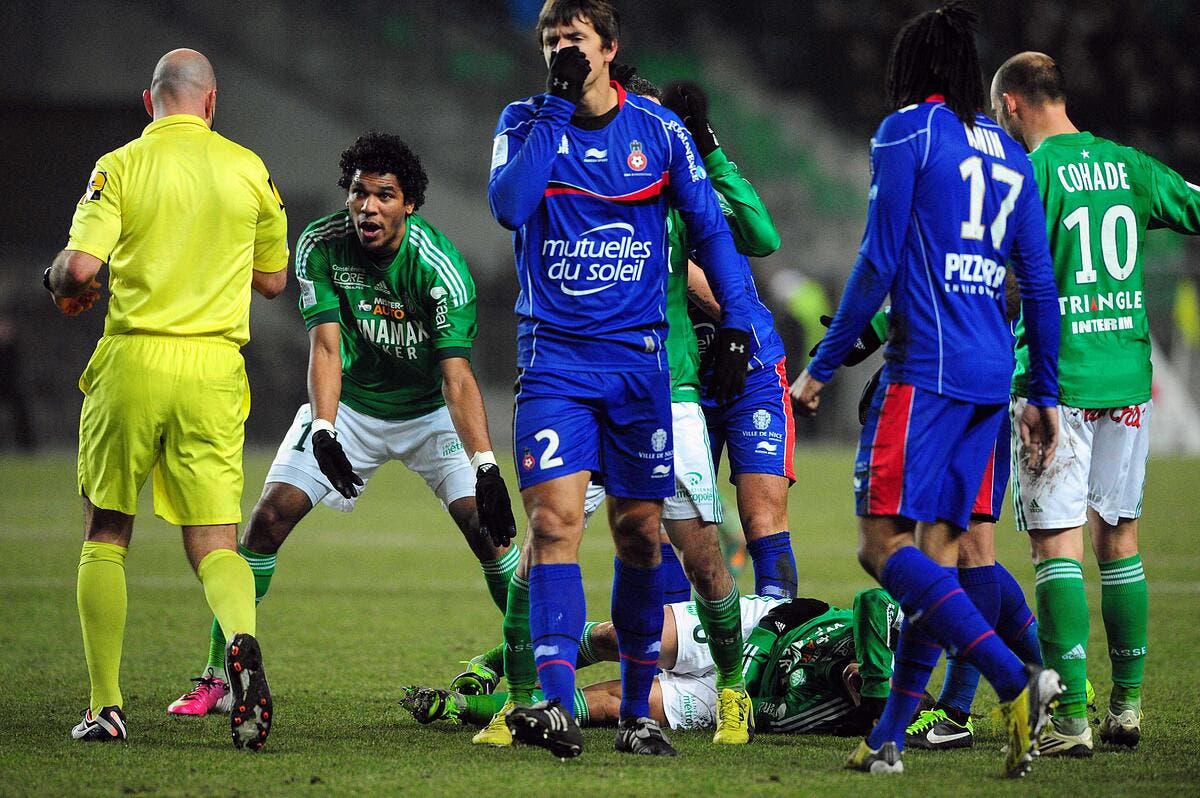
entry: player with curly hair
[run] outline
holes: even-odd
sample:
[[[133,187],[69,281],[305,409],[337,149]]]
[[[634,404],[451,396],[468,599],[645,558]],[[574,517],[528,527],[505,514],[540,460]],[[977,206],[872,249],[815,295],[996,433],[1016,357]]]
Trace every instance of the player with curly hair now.
[[[300,310],[309,331],[308,403],[300,407],[281,444],[239,548],[254,573],[256,596],[261,601],[274,574],[277,552],[294,527],[319,502],[349,513],[373,473],[389,460],[399,460],[422,477],[445,507],[479,560],[489,592],[502,612],[519,551],[507,543],[516,534],[509,496],[492,452],[484,405],[469,359],[477,328],[474,284],[466,263],[452,243],[418,213],[429,180],[418,158],[398,136],[370,131],[341,154],[339,186],[347,190],[346,209],[312,222],[298,239],[294,266],[301,289]],[[225,651],[220,626],[213,624],[209,659],[196,687],[167,708],[172,714],[199,715],[220,707],[230,688],[218,652]]]

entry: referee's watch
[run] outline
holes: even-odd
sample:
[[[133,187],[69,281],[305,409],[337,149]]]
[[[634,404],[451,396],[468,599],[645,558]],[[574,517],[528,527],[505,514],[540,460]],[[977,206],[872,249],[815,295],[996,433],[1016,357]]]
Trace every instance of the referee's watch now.
[[[52,294],[54,293],[50,280],[50,277],[52,266],[45,268],[42,281],[46,290]]]

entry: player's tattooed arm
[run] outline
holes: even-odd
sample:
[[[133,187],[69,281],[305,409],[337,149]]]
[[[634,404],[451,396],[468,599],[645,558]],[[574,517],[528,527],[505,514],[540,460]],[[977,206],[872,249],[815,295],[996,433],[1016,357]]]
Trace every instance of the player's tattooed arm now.
[[[702,268],[697,264],[689,259],[688,264],[688,296],[689,300],[715,321],[719,321],[721,317],[721,308],[715,297]]]

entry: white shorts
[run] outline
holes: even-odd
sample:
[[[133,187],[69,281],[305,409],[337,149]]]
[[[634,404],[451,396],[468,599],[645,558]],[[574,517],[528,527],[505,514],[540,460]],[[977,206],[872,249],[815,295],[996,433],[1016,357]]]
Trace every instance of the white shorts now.
[[[716,669],[693,602],[680,602],[668,605],[675,619],[677,635],[677,653],[675,665],[657,676],[662,693],[664,710],[670,728],[678,730],[706,729],[716,727]],[[747,638],[760,621],[770,610],[787,600],[749,595],[740,598],[741,622],[743,639]]]
[[[1094,509],[1107,524],[1114,525],[1122,518],[1140,518],[1149,448],[1149,425],[1154,402],[1148,401],[1142,404],[1123,408],[1089,410],[1059,406],[1059,439],[1054,461],[1040,476],[1034,476],[1028,467],[1027,458],[1014,423],[1012,441],[1013,502],[1018,530],[1067,529],[1086,525],[1088,508]],[[1026,399],[1015,396],[1010,405],[1010,418],[1015,420],[1025,407]]]
[[[672,402],[672,411],[674,450],[673,467],[676,484],[675,495],[664,500],[662,518],[666,520],[684,520],[698,518],[708,523],[720,523],[723,519],[723,510],[716,487],[716,473],[713,463],[706,422],[700,404],[692,402]],[[606,496],[604,487],[589,482],[584,504],[585,526]]]
[[[337,438],[354,470],[364,481],[360,496],[375,471],[387,461],[397,460],[422,477],[446,507],[457,499],[475,494],[475,475],[454,427],[448,409],[444,406],[421,417],[402,421],[376,419],[339,403],[336,422]],[[303,491],[314,506],[319,502],[344,512],[352,511],[358,498],[347,499],[334,490],[319,468],[310,446],[311,410],[309,403],[299,408],[292,425],[282,441],[265,481],[286,483]]]

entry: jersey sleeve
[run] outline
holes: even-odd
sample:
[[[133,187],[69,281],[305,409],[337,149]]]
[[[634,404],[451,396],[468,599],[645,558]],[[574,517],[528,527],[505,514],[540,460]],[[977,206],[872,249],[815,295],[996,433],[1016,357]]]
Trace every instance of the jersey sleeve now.
[[[281,271],[287,267],[289,254],[287,244],[287,222],[284,204],[278,188],[264,168],[263,172],[264,184],[260,186],[260,206],[255,235],[253,269],[260,272],[271,273]]]
[[[1151,175],[1153,183],[1150,228],[1167,228],[1179,233],[1194,235],[1200,234],[1200,186],[1189,182],[1176,172],[1143,152],[1141,156],[1145,167]]]
[[[743,256],[738,252],[718,199],[690,134],[676,116],[664,110],[666,118],[665,129],[669,151],[668,174],[672,204],[678,211],[687,229],[688,238],[721,308],[723,326],[749,331],[752,327],[753,306],[747,287],[747,269]]]
[[[120,161],[114,153],[109,153],[98,160],[73,215],[67,246],[68,250],[84,252],[107,262],[120,237],[121,229],[121,180],[119,172]]]
[[[855,652],[863,682],[861,692],[863,696],[875,698],[887,698],[889,691],[889,684],[892,673],[893,653],[897,643],[900,622],[903,616],[899,606],[883,589],[876,588],[856,593],[853,605],[853,633]]]
[[[428,266],[433,278],[426,300],[430,318],[434,320],[431,335],[434,348],[442,359],[449,357],[468,357],[477,333],[476,292],[474,282],[464,258],[446,239],[439,240],[421,231],[423,235],[419,258]]]
[[[817,380],[828,383],[873,315],[878,311],[893,282],[907,235],[917,176],[924,156],[920,150],[928,133],[912,132],[899,121],[904,118],[894,114],[882,123],[872,142],[871,154],[872,182],[868,197],[867,220],[858,260],[852,270],[829,330],[821,342],[808,371]]]
[[[489,206],[495,219],[507,229],[516,230],[526,223],[542,201],[558,146],[558,141],[576,106],[560,97],[546,94],[538,104],[531,100],[509,104],[501,114],[493,140],[493,151],[488,189]]]
[[[736,248],[745,255],[753,257],[767,257],[780,247],[780,236],[772,218],[755,188],[740,172],[736,164],[729,160],[722,149],[719,147],[704,158],[709,178],[718,195],[719,204],[733,235]]]
[[[1014,268],[1020,295],[1025,341],[1028,345],[1029,359],[1027,369],[1029,403],[1038,406],[1056,406],[1058,401],[1058,357],[1060,330],[1057,290],[1047,236],[1045,210],[1031,170],[1023,170],[1026,178],[1010,222],[1016,226],[1010,257]]]
[[[324,242],[315,240],[313,226],[309,227],[301,236],[296,246],[295,269],[300,289],[299,309],[308,329],[324,323],[339,322],[340,301],[332,281],[331,262]]]

